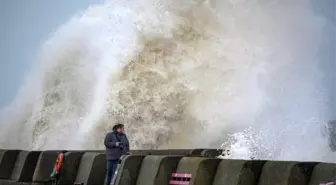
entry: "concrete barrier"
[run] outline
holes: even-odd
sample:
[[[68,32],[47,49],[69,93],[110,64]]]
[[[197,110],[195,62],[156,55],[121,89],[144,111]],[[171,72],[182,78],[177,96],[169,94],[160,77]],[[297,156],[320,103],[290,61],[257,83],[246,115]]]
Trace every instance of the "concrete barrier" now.
[[[38,183],[45,183],[49,181],[50,179],[50,174],[52,173],[54,164],[56,160],[58,155],[58,151],[45,151],[40,154],[35,171],[33,177],[32,181]]]
[[[204,157],[214,158],[222,154],[223,150],[221,149],[206,149],[201,152],[201,156]]]
[[[23,182],[31,182],[32,178],[36,165],[40,152],[35,152],[21,151],[18,156],[11,174],[10,179],[1,179],[0,182],[1,185],[24,184]]]
[[[204,150],[209,150],[207,149],[195,149],[191,150],[191,151],[190,155],[193,156],[201,156],[201,155]]]
[[[329,182],[336,182],[336,164],[326,163],[321,163],[316,165],[312,173],[312,175],[310,179],[309,185],[314,185],[325,184]]]
[[[84,185],[103,185],[104,183],[106,171],[106,155],[104,154],[99,153],[87,152],[82,156],[75,181],[77,183],[84,183]]]
[[[118,173],[116,177],[115,185],[136,185],[137,179],[142,162],[145,156],[141,155],[131,155],[127,156],[124,156],[121,161],[118,168]]]
[[[135,150],[129,151],[134,155],[174,155],[174,156],[178,155],[189,156],[192,150],[190,149],[169,149],[165,150]]]
[[[85,153],[83,152],[67,152],[65,155],[65,159],[63,163],[59,178],[58,185],[71,185],[75,182],[76,178],[76,177],[81,160],[82,156]]]
[[[31,182],[33,177],[34,172],[41,152],[37,151],[21,151],[17,159],[13,170],[10,179],[15,181],[22,182]]]
[[[318,185],[336,181],[336,164],[326,163],[305,162],[265,161],[226,160],[214,159],[217,154],[218,150],[210,149],[197,149],[193,150],[136,150],[140,153],[147,153],[148,156],[138,155],[125,156],[120,163],[115,185],[168,185],[172,173],[184,173],[193,174],[189,185],[287,185]],[[0,150],[0,181],[0,185],[28,185],[49,184],[52,170],[59,151],[44,151],[44,152],[12,150]],[[81,183],[85,185],[104,185],[106,170],[106,157],[103,150],[98,153],[91,151],[86,152],[80,151],[72,151],[66,153],[64,162],[59,181],[59,185],[73,185],[74,182]],[[207,156],[205,157],[184,157],[186,155]],[[181,154],[176,156],[172,154]]]
[[[134,155],[174,155],[193,156],[201,156],[203,155],[205,157],[215,157],[222,153],[221,152],[219,152],[223,150],[211,149],[162,149],[158,150],[131,150],[130,152]],[[84,150],[86,151],[80,150],[69,150],[69,152],[86,152],[101,153],[105,153],[105,150]]]
[[[131,150],[130,153],[131,151],[132,155],[151,155],[151,151],[154,151],[152,150]]]
[[[314,167],[317,163],[305,163],[295,162],[275,161],[268,161],[270,162],[266,162],[263,168],[259,181],[258,185],[271,185],[269,184],[276,185],[307,185]]]
[[[256,185],[258,182],[263,165],[264,165],[265,161],[255,161],[235,160],[221,160],[217,168],[217,171],[212,185]]]
[[[151,155],[153,156],[147,156],[143,159],[139,173],[137,180],[136,185],[167,185],[169,182],[172,173],[174,173],[181,158],[181,156],[155,156]]]
[[[87,152],[96,153],[104,153],[107,151],[103,150],[68,150],[68,152],[78,152],[89,153]]]
[[[104,153],[107,151],[103,150],[86,150],[81,152],[86,152],[99,153]]]
[[[177,168],[176,172],[179,173],[185,173],[192,174],[192,177],[189,185],[212,185],[213,180],[215,175],[218,164],[221,161],[218,159],[212,159],[197,157],[183,157],[180,161]]]
[[[11,174],[15,164],[16,160],[18,156],[21,151],[19,150],[1,150],[0,153],[0,179],[10,179]]]

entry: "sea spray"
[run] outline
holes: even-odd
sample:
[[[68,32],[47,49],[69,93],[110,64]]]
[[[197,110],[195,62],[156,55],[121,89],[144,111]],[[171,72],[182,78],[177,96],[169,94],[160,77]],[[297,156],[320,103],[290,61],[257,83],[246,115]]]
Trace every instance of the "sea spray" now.
[[[237,1],[197,1],[159,0],[127,1],[111,0],[99,5],[90,6],[86,12],[76,16],[63,25],[42,47],[38,67],[30,75],[36,80],[27,80],[13,104],[6,108],[1,116],[1,135],[0,143],[2,148],[41,149],[104,149],[103,138],[115,123],[124,123],[133,149],[212,147],[219,148],[223,142],[228,143],[225,147],[232,148],[230,158],[248,158],[335,161],[320,130],[326,122],[332,116],[328,106],[329,88],[322,83],[325,69],[320,65],[318,54],[320,40],[324,37],[323,26],[329,23],[313,14],[308,0],[286,1],[243,0]],[[18,136],[8,140],[13,135]]]

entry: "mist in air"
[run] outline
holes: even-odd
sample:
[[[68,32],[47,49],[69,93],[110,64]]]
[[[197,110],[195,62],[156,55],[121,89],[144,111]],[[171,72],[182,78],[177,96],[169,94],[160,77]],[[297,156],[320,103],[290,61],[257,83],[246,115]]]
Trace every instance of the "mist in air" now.
[[[328,120],[335,119],[335,59],[333,54],[335,47],[335,25],[332,18],[327,18],[315,13],[309,0],[240,0],[210,1],[146,0],[139,2],[127,0],[108,0],[104,4],[92,5],[83,13],[75,16],[59,28],[41,47],[38,64],[26,79],[14,101],[0,112],[0,147],[41,150],[48,149],[104,149],[103,138],[115,123],[124,123],[133,149],[191,148],[202,147],[232,149],[229,158],[281,160],[310,160],[336,162],[335,154],[330,151],[326,138],[325,125]],[[12,134],[18,137],[8,139]]]

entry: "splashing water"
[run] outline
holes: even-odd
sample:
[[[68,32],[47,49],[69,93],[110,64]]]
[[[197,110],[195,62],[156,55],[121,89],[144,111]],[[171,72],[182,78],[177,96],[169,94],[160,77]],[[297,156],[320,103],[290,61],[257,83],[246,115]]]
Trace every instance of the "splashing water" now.
[[[332,112],[328,106],[329,89],[322,83],[324,69],[319,63],[318,55],[320,40],[324,37],[323,26],[329,23],[323,19],[314,15],[307,0],[275,0],[271,1],[255,0],[206,1],[152,0],[135,1],[125,0],[110,0],[102,4],[89,7],[87,11],[73,18],[59,29],[42,47],[39,64],[30,75],[14,102],[1,112],[0,146],[4,148],[43,149],[103,149],[103,138],[116,122],[124,123],[133,149],[217,147],[224,141],[225,147],[231,149],[230,158],[247,158],[336,161],[320,131],[325,121],[331,118]]]

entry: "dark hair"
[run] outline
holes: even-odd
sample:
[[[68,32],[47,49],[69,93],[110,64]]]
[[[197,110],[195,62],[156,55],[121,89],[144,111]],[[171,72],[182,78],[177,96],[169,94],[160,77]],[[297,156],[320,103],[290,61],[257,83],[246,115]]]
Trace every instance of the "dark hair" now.
[[[120,128],[124,128],[124,125],[122,124],[118,124],[114,125],[112,130],[115,131]]]

